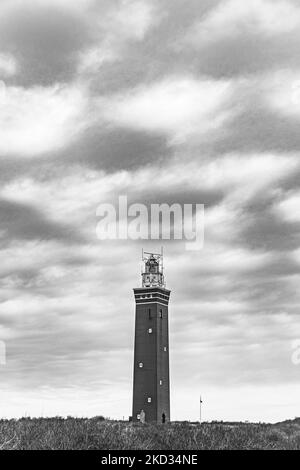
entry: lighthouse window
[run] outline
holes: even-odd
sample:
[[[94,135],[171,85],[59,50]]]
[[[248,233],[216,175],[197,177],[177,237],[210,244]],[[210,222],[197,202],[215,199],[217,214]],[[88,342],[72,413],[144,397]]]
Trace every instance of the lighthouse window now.
[[[148,403],[151,403],[152,400],[151,397],[148,397],[148,401],[147,399]]]
[[[149,334],[153,333],[152,332],[152,328],[149,328],[148,331]]]
[[[143,368],[143,362],[140,362],[139,364],[139,368]]]
[[[167,347],[165,345],[164,350],[165,353],[167,351]]]
[[[150,320],[151,318],[151,309],[148,309],[148,314]]]
[[[162,380],[161,381],[160,379],[159,384],[162,385]]]
[[[160,309],[159,313],[159,317],[162,318],[163,317],[163,313],[161,309]]]

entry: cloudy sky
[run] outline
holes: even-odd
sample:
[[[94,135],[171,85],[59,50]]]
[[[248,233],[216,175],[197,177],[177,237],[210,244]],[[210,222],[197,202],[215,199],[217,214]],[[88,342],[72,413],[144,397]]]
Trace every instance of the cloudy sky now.
[[[187,252],[183,241],[164,242],[167,285],[172,291],[170,310],[171,411],[173,419],[198,419],[199,393],[203,396],[203,418],[275,421],[300,415],[300,366],[292,363],[293,344],[300,336],[299,309],[300,253],[300,159],[300,6],[298,0],[117,0],[1,0],[0,8],[0,340],[6,344],[7,364],[1,366],[0,415],[6,417],[26,415],[103,415],[117,418],[131,414],[134,307],[132,288],[140,285],[140,249],[157,250],[161,244],[156,241],[99,241],[96,236],[96,208],[103,202],[114,203],[121,193],[133,202],[205,203],[205,246],[200,252]]]

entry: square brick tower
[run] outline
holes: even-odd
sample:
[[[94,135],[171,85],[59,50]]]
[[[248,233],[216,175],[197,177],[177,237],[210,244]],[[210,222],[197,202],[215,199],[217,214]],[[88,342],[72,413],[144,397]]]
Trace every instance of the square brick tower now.
[[[144,421],[149,422],[164,423],[170,421],[170,399],[169,376],[169,346],[168,323],[168,307],[170,291],[165,288],[163,269],[163,254],[159,254],[143,252],[142,259],[143,264],[142,271],[142,287],[134,289],[136,307],[135,328],[134,367],[133,400],[133,412],[132,417],[133,421]]]

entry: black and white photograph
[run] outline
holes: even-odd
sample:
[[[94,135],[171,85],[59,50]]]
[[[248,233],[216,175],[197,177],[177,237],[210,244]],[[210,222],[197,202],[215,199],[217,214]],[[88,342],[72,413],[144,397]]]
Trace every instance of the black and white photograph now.
[[[300,450],[300,0],[0,0],[0,451],[83,451],[80,455],[92,455],[98,465],[118,465],[133,469],[139,464],[194,465],[200,462],[201,451]]]

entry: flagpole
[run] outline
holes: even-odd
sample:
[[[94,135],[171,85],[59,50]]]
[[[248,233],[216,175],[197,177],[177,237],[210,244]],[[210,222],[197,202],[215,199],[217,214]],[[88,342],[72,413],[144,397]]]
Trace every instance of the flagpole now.
[[[200,396],[200,426],[202,422],[202,403],[201,394]]]

